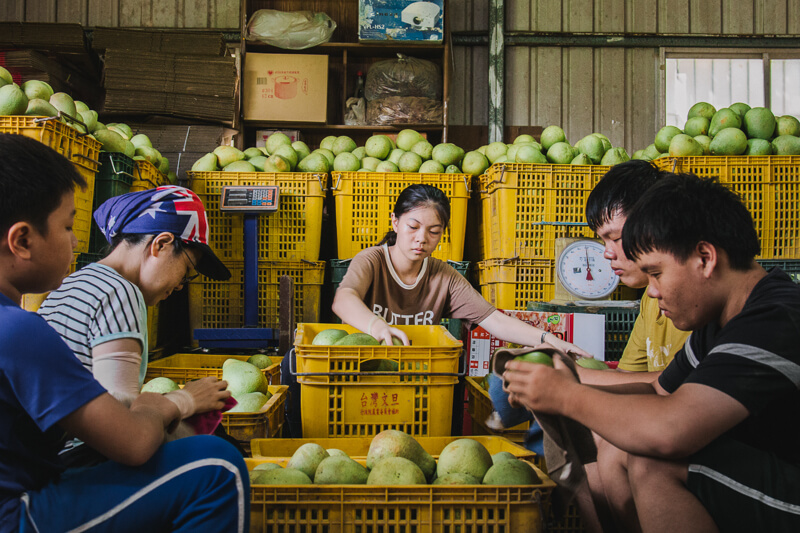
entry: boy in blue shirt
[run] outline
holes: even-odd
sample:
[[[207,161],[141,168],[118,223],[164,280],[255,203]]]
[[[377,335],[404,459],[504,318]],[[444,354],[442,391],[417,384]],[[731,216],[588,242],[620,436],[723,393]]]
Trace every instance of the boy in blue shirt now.
[[[143,392],[128,408],[116,400],[93,378],[52,328],[40,317],[18,307],[23,294],[44,292],[57,288],[68,269],[77,241],[72,231],[74,215],[74,187],[87,185],[70,162],[46,146],[20,135],[0,134],[0,160],[4,161],[0,181],[0,392],[0,532],[25,531],[247,531],[249,527],[249,479],[241,455],[228,443],[213,436],[196,436],[163,444],[165,432],[174,428],[182,415],[178,405],[163,395]],[[63,471],[56,457],[66,435],[81,439],[110,460],[96,467]],[[211,378],[196,386],[196,394],[216,398],[215,407],[220,410],[229,395],[225,383]]]

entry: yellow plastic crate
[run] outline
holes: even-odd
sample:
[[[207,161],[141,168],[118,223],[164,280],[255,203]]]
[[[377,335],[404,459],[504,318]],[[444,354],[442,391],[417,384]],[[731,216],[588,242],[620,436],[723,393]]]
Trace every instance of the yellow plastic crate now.
[[[481,293],[484,298],[495,306],[502,309],[526,309],[528,302],[545,302],[553,299],[555,291],[555,259],[513,259],[491,259],[477,263]],[[612,294],[612,300],[629,300],[636,299],[636,291],[620,284]]]
[[[800,166],[800,156],[687,156],[656,159],[654,163],[663,170],[674,172],[690,172],[702,177],[718,177],[720,181],[740,196],[751,213],[761,246],[760,259],[773,259],[777,258],[792,259],[800,258]]]
[[[342,533],[398,531],[422,533],[468,531],[535,533],[543,531],[543,521],[555,483],[542,471],[532,464],[542,482],[536,485],[513,485],[503,486],[481,485],[412,485],[408,486],[352,485],[251,485],[251,532],[283,532],[289,524],[293,532],[335,531]],[[283,457],[245,459],[249,470],[264,462],[285,464],[296,448],[308,441],[291,439],[291,446],[285,447],[277,440],[269,440],[283,451],[292,451]],[[436,456],[446,444],[461,437],[442,437],[433,444],[427,438],[416,438],[428,452]],[[348,441],[359,443],[365,439],[327,439],[341,442],[335,446],[351,454]],[[502,446],[487,447],[492,454],[510,448],[521,448],[506,440]],[[493,437],[465,437],[483,441]],[[261,442],[256,440],[251,443],[255,451]],[[359,460],[363,463],[366,453]]]
[[[542,222],[585,223],[585,205],[589,194],[598,181],[609,170],[610,166],[586,165],[517,164],[505,163],[492,165],[481,178],[481,189],[484,211],[483,251],[486,258],[554,259],[555,238],[563,235],[564,230],[552,225],[535,225]],[[594,233],[585,227],[577,227],[570,230],[570,236],[594,237]]]
[[[53,117],[16,116],[0,116],[0,133],[19,134],[41,142],[70,160],[87,183],[86,189],[76,189],[74,197],[76,213],[74,218],[73,231],[79,241],[75,251],[79,253],[87,252],[89,248],[95,177],[100,165],[99,160],[100,142]]]
[[[192,189],[202,200],[206,209],[210,228],[210,244],[220,258],[225,261],[243,261],[243,216],[227,213],[222,213],[219,209],[220,196],[224,186],[241,185],[276,185],[280,188],[278,213],[258,218],[258,260],[315,261],[319,260],[323,206],[328,174],[304,173],[225,172],[188,172]]]
[[[330,328],[344,329],[350,333],[359,331],[347,325],[300,323],[295,334],[295,349],[298,378],[301,388],[301,408],[303,437],[371,436],[387,429],[397,429],[414,436],[436,436],[449,435],[451,429],[454,386],[458,381],[458,362],[463,346],[443,326],[394,326],[406,332],[412,342],[412,346],[318,346],[310,344],[318,332]],[[390,359],[398,363],[399,371],[384,373],[362,371],[362,365],[376,359]],[[327,410],[328,416],[319,416]]]
[[[161,184],[162,176],[157,167],[147,160],[135,160],[134,177],[130,188],[130,192],[140,192],[146,190],[157,188]]]
[[[483,434],[498,435],[506,438],[513,442],[520,443],[524,441],[526,433],[530,427],[530,422],[526,422],[500,431],[491,429],[486,425],[486,421],[490,416],[494,410],[489,393],[483,388],[475,377],[467,377],[466,380],[468,396],[468,411],[472,420],[473,434]]]
[[[279,326],[279,297],[280,277],[284,275],[291,276],[294,281],[295,322],[315,322],[319,320],[321,291],[324,279],[325,262],[260,261],[258,265],[258,281],[259,285],[258,304],[259,315],[258,320],[259,327],[275,328]],[[201,278],[189,284],[190,323],[192,328],[217,328],[240,327],[244,325],[244,301],[243,262],[225,263],[233,275],[228,281],[217,281]]]
[[[289,394],[287,385],[269,385],[269,392],[273,395],[259,412],[247,413],[223,413],[222,423],[227,433],[241,443],[246,449],[250,448],[251,439],[264,439],[270,437],[279,437],[285,421],[285,404]]]
[[[376,245],[391,228],[390,216],[394,209],[397,198],[404,188],[413,184],[428,184],[440,188],[450,200],[450,222],[432,256],[442,260],[463,261],[466,214],[470,193],[471,176],[466,174],[442,174],[355,172],[334,172],[331,177],[333,194],[335,201],[338,259],[350,259],[363,249]]]
[[[250,357],[246,355],[206,354],[204,353],[179,353],[148,362],[146,381],[158,377],[167,377],[179,384],[204,377],[212,376],[222,379],[222,366],[224,361],[231,358],[245,361]],[[279,356],[278,361],[262,370],[271,385],[280,385],[280,366],[283,356]],[[272,360],[276,360],[276,356],[270,356]]]

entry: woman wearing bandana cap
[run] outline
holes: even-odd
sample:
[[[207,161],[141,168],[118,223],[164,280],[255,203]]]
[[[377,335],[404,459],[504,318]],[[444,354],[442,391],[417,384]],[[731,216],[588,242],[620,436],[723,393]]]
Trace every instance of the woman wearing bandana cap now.
[[[110,251],[106,257],[68,276],[59,289],[51,292],[39,310],[39,314],[59,333],[81,362],[110,393],[124,403],[129,404],[139,395],[146,373],[148,350],[146,306],[153,306],[201,274],[215,280],[228,280],[231,274],[208,246],[208,222],[202,202],[195,193],[183,187],[166,186],[118,196],[105,201],[95,212],[93,217],[109,244]],[[220,384],[214,377],[188,383],[182,390],[166,394],[179,406],[184,419],[210,411],[210,390],[219,390]],[[85,466],[103,459],[79,441],[70,441],[60,455],[67,466]],[[194,434],[193,425],[182,423],[170,438]]]

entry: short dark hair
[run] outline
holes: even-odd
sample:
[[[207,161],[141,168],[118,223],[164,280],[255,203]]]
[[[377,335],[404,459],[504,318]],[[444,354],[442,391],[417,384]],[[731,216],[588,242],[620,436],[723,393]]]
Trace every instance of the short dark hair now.
[[[738,195],[714,178],[701,178],[693,174],[667,174],[647,190],[629,213],[623,229],[622,242],[626,256],[635,261],[639,255],[656,250],[670,254],[684,262],[702,240],[727,253],[731,268],[744,271],[750,267],[754,258],[760,251],[759,240],[750,214]]]
[[[450,204],[449,200],[443,191],[435,186],[424,184],[414,184],[407,187],[401,192],[396,201],[395,207],[393,212],[398,219],[407,212],[420,207],[430,207],[434,208],[443,226],[443,230],[447,228],[450,216]],[[397,234],[391,229],[378,244],[379,246],[387,242],[390,246],[395,245]]]
[[[101,254],[106,256],[124,242],[131,246],[137,246],[141,244],[149,244],[158,236],[154,234],[136,234],[124,233],[113,236],[111,241],[102,249]],[[173,255],[180,255],[184,249],[192,248],[189,244],[181,240],[176,234],[173,243]]]
[[[86,187],[87,183],[70,161],[45,145],[33,139],[17,134],[1,133],[0,138],[0,160],[2,167],[0,174],[0,232],[5,234],[10,227],[20,221],[29,222],[42,236],[47,234],[47,220],[52,212],[58,208],[65,194],[74,191],[75,186]]]
[[[618,214],[627,215],[639,199],[662,175],[666,174],[649,161],[643,160],[630,160],[615,165],[604,175],[593,189],[588,197],[585,210],[587,223],[592,231],[596,231]]]

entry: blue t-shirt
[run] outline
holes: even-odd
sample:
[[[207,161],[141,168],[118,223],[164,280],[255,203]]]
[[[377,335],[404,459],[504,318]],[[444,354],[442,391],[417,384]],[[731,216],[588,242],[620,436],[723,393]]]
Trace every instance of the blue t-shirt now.
[[[57,477],[61,470],[56,455],[64,443],[64,433],[56,424],[62,419],[106,391],[82,365],[56,332],[37,314],[26,311],[0,293],[0,391],[0,533],[17,531],[19,523],[20,495],[25,491],[38,489]]]

